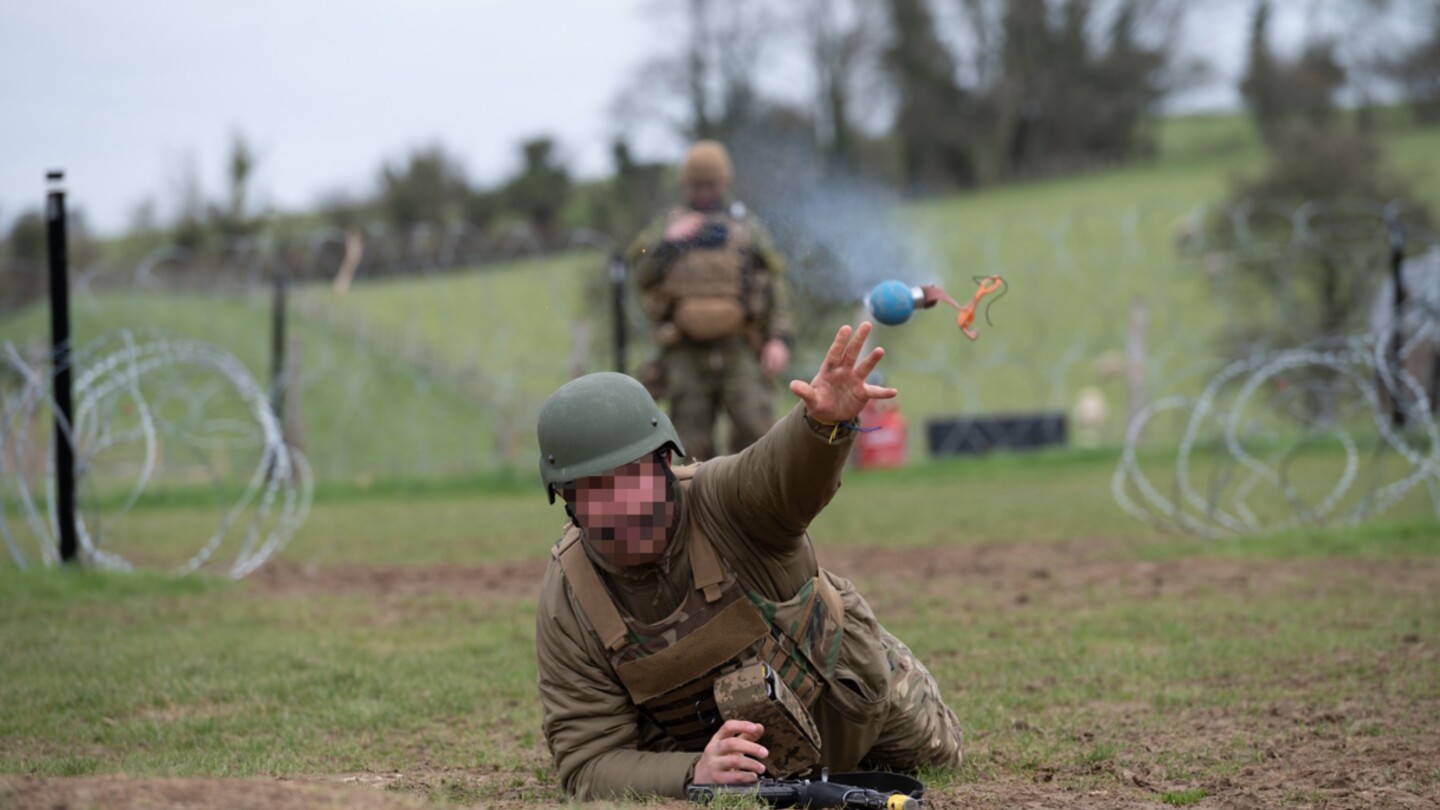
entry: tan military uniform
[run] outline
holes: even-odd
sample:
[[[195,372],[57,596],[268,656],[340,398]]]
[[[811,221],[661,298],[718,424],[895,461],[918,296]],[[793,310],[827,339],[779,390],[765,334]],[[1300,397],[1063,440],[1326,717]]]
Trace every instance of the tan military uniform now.
[[[840,771],[864,764],[904,769],[928,763],[957,767],[960,761],[960,728],[941,700],[934,680],[904,645],[882,628],[850,581],[818,568],[806,527],[835,494],[852,437],[828,441],[830,430],[808,421],[799,405],[748,451],[702,464],[680,496],[674,534],[665,556],[655,565],[623,571],[612,568],[571,531],[569,543],[562,540],[542,586],[536,633],[544,732],[566,793],[584,798],[624,795],[628,790],[680,797],[700,751],[718,722],[709,690],[693,686],[717,674],[695,663],[727,644],[734,661],[767,660],[807,708],[819,737],[821,765]],[[654,663],[669,654],[670,674]],[[592,575],[601,588],[579,584]],[[729,612],[728,624],[714,617]]]
[[[792,334],[789,295],[784,276],[784,262],[762,224],[738,203],[708,215],[697,237],[682,247],[664,241],[665,228],[691,210],[681,205],[668,211],[637,238],[627,254],[645,312],[653,320],[672,420],[691,458],[707,459],[716,455],[715,428],[721,411],[731,419],[731,452],[748,447],[773,424],[774,384],[763,376],[758,360],[759,349],[770,339],[788,340]]]

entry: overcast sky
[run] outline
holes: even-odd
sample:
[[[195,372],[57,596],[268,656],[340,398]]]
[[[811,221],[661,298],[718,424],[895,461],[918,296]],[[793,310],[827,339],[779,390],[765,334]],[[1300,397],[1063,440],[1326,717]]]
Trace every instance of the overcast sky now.
[[[262,201],[286,210],[308,205],[329,191],[369,192],[381,160],[401,158],[410,147],[438,140],[463,160],[473,180],[492,184],[516,169],[519,140],[543,133],[559,137],[565,159],[583,177],[609,172],[610,104],[641,62],[659,51],[655,0],[352,0],[346,3],[276,0],[236,2],[164,0],[0,0],[0,228],[43,200],[45,170],[63,167],[72,200],[102,232],[120,231],[142,199],[155,199],[163,218],[185,160],[194,160],[206,195],[218,196],[224,187],[223,166],[233,131],[241,131],[259,152],[256,186]],[[1249,1],[1206,0],[1206,17],[1195,23],[1201,54],[1218,66],[1217,82],[1190,95],[1189,106],[1213,107],[1233,104],[1233,75],[1242,61]],[[1304,2],[1280,0],[1276,39],[1292,39],[1301,28]]]

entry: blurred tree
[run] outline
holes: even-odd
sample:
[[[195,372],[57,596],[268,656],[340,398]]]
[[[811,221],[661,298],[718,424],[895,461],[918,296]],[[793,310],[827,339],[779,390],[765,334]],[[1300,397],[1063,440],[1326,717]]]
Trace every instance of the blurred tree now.
[[[1257,0],[1252,16],[1248,50],[1248,67],[1240,86],[1241,96],[1263,136],[1267,138],[1278,131],[1278,123],[1282,117],[1283,100],[1280,89],[1279,68],[1269,43],[1268,31],[1271,8],[1269,0]]]
[[[478,229],[484,229],[488,227],[500,216],[504,209],[504,203],[501,192],[494,190],[481,190],[477,189],[468,194],[463,203],[462,208],[463,217],[466,222]]]
[[[48,290],[46,269],[47,239],[46,224],[43,214],[38,210],[26,210],[20,214],[3,234],[0,244],[0,314],[15,311],[43,298]],[[5,383],[5,373],[0,370],[0,384]],[[0,368],[9,368],[4,364],[0,364]]]
[[[817,84],[817,121],[820,127],[819,139],[833,167],[848,170],[856,168],[857,150],[853,105],[861,83],[874,66],[884,43],[885,23],[882,6],[869,0],[809,0],[797,6],[799,29],[804,32]]]
[[[407,230],[422,223],[438,223],[460,217],[471,191],[462,164],[438,143],[413,149],[402,163],[383,165],[379,177],[378,208],[394,227]]]
[[[504,185],[501,195],[506,207],[524,216],[534,227],[544,246],[551,247],[558,245],[558,218],[572,188],[568,171],[559,159],[554,140],[546,135],[522,142],[523,167],[518,174]]]
[[[12,265],[42,274],[48,267],[48,224],[44,213],[38,209],[30,209],[22,212],[12,223],[0,244],[3,249],[0,254]],[[96,261],[99,255],[98,243],[91,232],[84,211],[71,203],[67,208],[66,228],[67,234],[67,253],[70,267],[84,269]]]
[[[1385,58],[1382,63],[1382,70],[1400,85],[1407,100],[1419,121],[1431,125],[1440,124],[1440,0],[1420,0],[1412,18],[1416,28],[1424,33],[1424,39],[1409,49]]]
[[[758,78],[762,65],[762,56],[778,28],[773,15],[764,0],[690,0],[692,71],[689,79],[694,95],[695,122],[691,132],[692,139],[709,137],[726,141],[732,139],[739,130],[753,121],[760,105]],[[709,103],[711,108],[705,115],[699,107],[700,103]]]
[[[1137,1],[1121,3],[1110,23],[1107,49],[1093,62],[1093,81],[1086,102],[1094,106],[1092,110],[1075,110],[1075,118],[1088,115],[1095,123],[1086,133],[1087,141],[1081,145],[1084,152],[1120,158],[1154,152],[1155,144],[1142,136],[1142,124],[1153,108],[1178,80],[1174,63],[1166,54],[1178,26],[1179,6],[1169,9],[1170,17],[1161,24],[1167,31],[1164,39],[1167,44],[1162,47],[1144,44],[1142,28],[1146,25],[1145,13]]]
[[[688,11],[690,28],[685,59],[687,68],[686,81],[692,127],[690,135],[694,138],[714,138],[719,136],[718,127],[712,116],[712,105],[710,101],[710,0],[688,0]]]
[[[47,227],[44,215],[37,209],[23,211],[10,226],[6,238],[8,258],[21,260],[35,267],[42,267],[46,266],[47,242]]]
[[[1046,55],[1051,44],[1046,0],[1008,0],[1002,20],[1001,75],[994,90],[997,132],[1004,157],[1004,172],[1008,175],[1018,174],[1033,158],[1032,153],[1036,152],[1037,131],[1045,108],[1041,96],[1044,92],[1044,83],[1049,79]]]
[[[889,0],[892,39],[885,53],[885,64],[894,83],[898,106],[893,130],[900,143],[905,185],[912,190],[940,187],[966,187],[977,180],[974,163],[964,129],[965,114],[973,107],[957,81],[954,59],[937,34],[932,16],[924,0]]]
[[[1173,57],[1185,7],[1175,0],[1007,0],[1002,14],[982,14],[971,5],[969,20],[998,20],[1000,33],[975,36],[976,41],[999,42],[999,73],[990,92],[1003,174],[1014,175],[1082,167],[1097,160],[1109,162],[1127,159],[1151,148],[1141,136],[1142,124],[1178,78]]]
[[[1385,167],[1380,143],[1371,136],[1342,129],[1300,124],[1283,128],[1276,134],[1268,165],[1257,176],[1238,179],[1231,190],[1230,204],[1244,215],[1242,228],[1227,215],[1215,216],[1208,226],[1212,242],[1229,261],[1230,271],[1216,279],[1236,327],[1228,331],[1231,356],[1242,356],[1256,346],[1293,346],[1356,329],[1363,321],[1375,289],[1388,271],[1388,233],[1381,213],[1383,205],[1396,202],[1411,227],[1429,222],[1429,214],[1405,178]]]
[[[769,46],[781,28],[767,0],[689,0],[684,4],[650,2],[647,14],[661,33],[657,40],[671,46],[643,63],[618,95],[611,109],[619,131],[627,138],[636,138],[650,128],[688,143],[698,138],[713,138],[728,141],[751,124],[763,105],[758,81]]]
[[[1247,71],[1240,85],[1241,94],[1263,138],[1273,146],[1286,139],[1285,132],[1299,120],[1316,127],[1328,127],[1335,118],[1336,107],[1335,96],[1345,82],[1346,73],[1336,57],[1334,41],[1317,38],[1307,42],[1300,57],[1291,63],[1274,55],[1269,43],[1270,0],[1257,0],[1252,18]]]
[[[323,194],[317,202],[317,207],[323,221],[328,224],[342,229],[363,227],[372,215],[366,202],[343,190],[336,189]]]
[[[1335,41],[1324,40],[1307,43],[1292,70],[1285,87],[1292,102],[1294,112],[1316,127],[1328,127],[1335,121],[1337,112],[1336,95],[1346,82],[1346,71],[1337,58]]]
[[[171,179],[171,189],[174,201],[175,213],[171,228],[175,244],[189,250],[198,250],[206,240],[206,206],[194,155],[186,154],[174,167]]]
[[[653,214],[661,208],[669,197],[669,190],[665,183],[665,168],[663,164],[637,162],[627,142],[623,137],[616,137],[611,150],[615,173],[616,219],[605,231],[620,244],[627,244]]]
[[[146,197],[134,204],[129,212],[128,232],[141,236],[155,233],[161,229],[155,201],[152,197]]]
[[[250,210],[251,187],[258,157],[241,132],[237,131],[232,134],[230,152],[226,166],[226,175],[228,186],[226,197],[222,204],[209,206],[209,220],[222,235],[229,238],[243,237],[255,233],[262,226],[262,220]]]

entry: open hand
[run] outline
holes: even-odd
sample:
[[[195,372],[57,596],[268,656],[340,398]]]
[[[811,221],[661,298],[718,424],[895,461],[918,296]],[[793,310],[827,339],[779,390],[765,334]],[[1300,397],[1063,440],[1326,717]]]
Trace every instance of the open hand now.
[[[876,347],[862,360],[858,357],[873,326],[866,320],[852,334],[851,327],[846,325],[840,328],[819,370],[810,383],[794,380],[789,385],[790,390],[803,401],[811,418],[824,424],[837,424],[855,419],[870,399],[888,399],[897,396],[897,391],[892,388],[867,384],[866,380],[884,354],[884,349]]]
[[[757,742],[765,731],[762,725],[739,720],[727,720],[710,740],[694,767],[693,784],[705,785],[754,784],[765,770],[765,766],[761,760],[768,756],[768,751]]]

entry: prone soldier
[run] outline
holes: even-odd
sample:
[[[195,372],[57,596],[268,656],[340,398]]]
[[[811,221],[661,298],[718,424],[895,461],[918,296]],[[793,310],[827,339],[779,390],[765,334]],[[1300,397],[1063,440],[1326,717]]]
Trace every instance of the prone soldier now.
[[[670,461],[688,449],[643,386],[630,377],[602,371],[562,385],[542,406],[538,422],[541,476],[552,503],[559,495],[570,518],[545,575],[538,607],[536,638],[544,732],[566,794],[585,799],[645,793],[682,797],[687,784],[751,785],[762,775],[784,777],[863,766],[907,770],[928,764],[955,768],[961,761],[961,730],[931,675],[902,642],[884,629],[852,582],[818,566],[807,527],[837,492],[860,413],[869,400],[895,397],[895,389],[865,383],[884,353],[880,348],[860,357],[871,324],[840,328],[815,378],[789,384],[799,401],[759,442],[736,454],[681,468]]]

